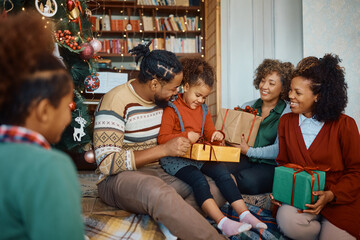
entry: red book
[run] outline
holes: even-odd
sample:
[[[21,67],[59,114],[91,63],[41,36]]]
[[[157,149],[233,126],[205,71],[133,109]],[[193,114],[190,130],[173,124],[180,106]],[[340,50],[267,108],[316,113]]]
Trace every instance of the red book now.
[[[134,31],[140,31],[140,21],[138,20],[130,20],[130,24],[131,24],[133,32]]]
[[[93,16],[91,16],[90,19],[90,21],[92,25],[91,27],[92,31],[95,31],[96,21],[97,17]]]
[[[117,20],[117,27],[118,31],[124,31],[125,30],[124,21],[125,20]]]
[[[117,31],[117,29],[116,20],[111,20],[111,31]]]

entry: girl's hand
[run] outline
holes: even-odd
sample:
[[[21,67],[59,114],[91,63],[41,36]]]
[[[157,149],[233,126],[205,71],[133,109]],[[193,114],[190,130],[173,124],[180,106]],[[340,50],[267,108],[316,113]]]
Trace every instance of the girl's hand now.
[[[192,131],[191,131],[189,132],[188,133],[188,138],[191,142],[192,143],[196,143],[200,137],[200,134]]]
[[[224,135],[220,132],[219,131],[215,131],[212,135],[211,140],[211,142],[216,141],[222,141],[224,139]]]
[[[280,201],[275,200],[271,192],[270,195],[270,196],[272,204],[276,205],[280,207],[282,205]]]
[[[310,209],[303,210],[303,212],[304,212],[317,215],[318,214],[320,213],[322,209],[326,206],[327,203],[331,202],[334,198],[335,197],[332,191],[328,190],[330,191],[315,191],[314,190],[313,195],[318,196],[318,199],[316,203],[314,204],[306,204],[304,205]]]
[[[242,134],[240,146],[241,150],[241,153],[246,155],[247,152],[249,148],[249,146],[246,142],[244,134]]]

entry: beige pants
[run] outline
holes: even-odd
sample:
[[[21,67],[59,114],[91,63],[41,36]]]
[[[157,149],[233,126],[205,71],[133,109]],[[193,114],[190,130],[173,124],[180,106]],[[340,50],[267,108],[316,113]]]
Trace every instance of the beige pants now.
[[[216,230],[194,207],[198,208],[190,187],[179,179],[166,173],[158,164],[141,168],[136,171],[126,171],[110,177],[101,182],[98,186],[99,197],[108,205],[117,207],[121,209],[136,213],[144,214],[148,214],[156,221],[160,222],[166,226],[172,234],[184,240],[209,239],[226,239],[223,235],[219,234]],[[219,206],[224,204],[225,200],[221,195],[214,182],[210,181],[210,188],[215,200]]]
[[[305,213],[298,213],[296,208],[287,204],[283,204],[278,210],[276,218],[279,227],[282,232],[288,237],[298,240],[310,240],[314,239],[327,240],[355,240],[355,238],[347,232],[335,226],[322,216]]]

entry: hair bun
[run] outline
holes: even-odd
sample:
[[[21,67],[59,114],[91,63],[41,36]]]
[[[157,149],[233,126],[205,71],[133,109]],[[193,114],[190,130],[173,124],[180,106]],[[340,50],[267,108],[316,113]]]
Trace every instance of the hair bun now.
[[[136,56],[135,59],[136,65],[142,56],[144,58],[148,56],[149,56],[151,52],[149,47],[152,42],[150,40],[148,43],[144,45],[145,44],[140,44],[129,51],[130,54],[131,52],[131,55],[135,55]]]
[[[319,59],[321,65],[326,68],[336,68],[340,67],[338,65],[341,61],[338,55],[332,54],[325,54],[324,57]]]

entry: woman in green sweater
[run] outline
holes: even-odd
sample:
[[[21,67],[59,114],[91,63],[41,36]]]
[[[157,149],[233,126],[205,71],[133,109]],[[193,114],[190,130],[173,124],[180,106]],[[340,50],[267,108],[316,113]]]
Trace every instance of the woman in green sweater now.
[[[280,117],[285,113],[290,112],[290,108],[286,100],[288,100],[288,91],[294,67],[290,62],[280,62],[279,60],[265,59],[257,68],[255,74],[255,78],[253,83],[256,89],[259,89],[260,98],[243,104],[242,108],[249,106],[256,110],[263,119],[260,125],[255,142],[253,147],[249,147],[243,135],[242,140],[240,145],[234,145],[241,148],[241,158],[240,163],[228,163],[227,166],[236,179],[239,190],[245,194],[258,194],[272,192],[272,187],[274,172],[274,167],[277,165],[275,160],[277,156],[278,152],[277,130]]]
[[[0,21],[0,55],[4,57],[0,61],[0,67],[3,75],[0,82],[0,208],[0,224],[1,228],[0,239],[75,240],[84,240],[84,228],[81,213],[81,193],[74,165],[68,156],[50,147],[50,143],[55,143],[59,141],[62,133],[71,120],[71,112],[68,105],[73,101],[73,85],[71,77],[47,46],[53,45],[51,33],[44,29],[42,19],[21,14]]]

